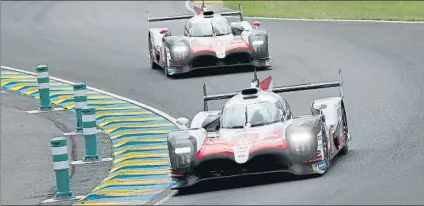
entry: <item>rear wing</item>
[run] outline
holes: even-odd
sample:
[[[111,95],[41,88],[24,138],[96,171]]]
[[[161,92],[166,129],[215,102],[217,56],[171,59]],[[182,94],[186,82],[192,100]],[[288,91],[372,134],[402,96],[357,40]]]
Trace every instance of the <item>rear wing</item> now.
[[[158,22],[163,21],[178,20],[189,19],[195,16],[196,15],[189,14],[191,15],[183,15],[164,17],[150,17],[148,11],[146,10],[148,24],[150,22]],[[206,11],[207,12],[210,14],[218,14],[222,16],[239,16],[241,22],[242,20],[243,22],[243,13],[241,5],[239,3],[239,11],[235,11],[225,12],[216,13],[212,11],[210,11],[202,10],[205,8],[201,8],[204,15]],[[213,13],[210,13],[211,12]]]
[[[339,87],[340,89],[340,95],[343,99],[343,81],[341,72],[341,68],[339,71],[339,80],[337,81],[332,82],[316,83],[311,83],[295,85],[284,86],[278,87],[274,87],[271,91],[275,93],[282,93],[298,91],[304,91],[317,89],[321,89]],[[205,83],[203,86],[203,95],[204,107],[204,111],[208,111],[208,101],[218,100],[229,99],[235,96],[241,92],[226,93],[222,94],[217,94],[207,95],[206,87]]]

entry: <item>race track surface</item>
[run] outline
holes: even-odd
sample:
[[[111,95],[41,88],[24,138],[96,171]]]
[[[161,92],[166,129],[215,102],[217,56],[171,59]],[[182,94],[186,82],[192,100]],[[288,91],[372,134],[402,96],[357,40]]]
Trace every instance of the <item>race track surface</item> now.
[[[271,73],[275,85],[282,85],[337,80],[337,70],[342,68],[345,85],[344,89],[350,129],[353,136],[349,154],[336,160],[326,176],[319,178],[291,181],[273,176],[244,178],[238,181],[217,181],[212,184],[225,184],[226,187],[210,189],[210,181],[199,188],[207,189],[197,194],[176,196],[166,204],[386,204],[424,204],[424,198],[424,152],[423,129],[424,99],[424,27],[420,24],[407,24],[324,22],[269,21],[261,20],[262,26],[270,31],[273,70],[259,72],[260,77]],[[2,65],[34,70],[36,64],[47,64],[51,67],[50,75],[74,81],[85,81],[91,86],[109,91],[153,106],[166,112],[175,117],[184,116],[189,118],[202,109],[201,86],[205,82],[210,93],[235,91],[248,86],[252,76],[251,72],[222,72],[209,75],[199,72],[186,79],[167,79],[162,72],[150,69],[147,59],[147,27],[145,13],[147,8],[152,16],[172,15],[188,13],[182,2],[140,2],[21,2],[1,2],[1,55]],[[296,114],[306,114],[311,100],[337,94],[337,90],[324,90],[317,92],[300,92],[286,96]],[[181,33],[184,21],[153,24],[162,27],[170,27],[173,34]],[[274,180],[268,184],[251,184],[247,187],[242,187],[249,182],[262,182],[253,180]],[[213,104],[217,109],[221,104]]]

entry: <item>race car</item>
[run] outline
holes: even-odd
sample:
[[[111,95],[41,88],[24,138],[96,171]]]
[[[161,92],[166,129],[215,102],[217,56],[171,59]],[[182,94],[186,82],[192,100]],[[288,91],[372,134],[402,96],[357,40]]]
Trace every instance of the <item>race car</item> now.
[[[189,187],[200,181],[217,178],[280,172],[286,172],[298,175],[312,175],[321,176],[326,173],[337,154],[347,154],[349,143],[351,139],[348,129],[348,124],[343,96],[341,71],[339,71],[339,81],[278,87],[272,87],[272,79],[270,75],[259,82],[255,74],[250,88],[246,88],[239,92],[211,95],[206,95],[206,86],[203,84],[204,100],[204,111],[197,113],[192,120],[188,128],[189,119],[181,117],[176,120],[181,129],[173,130],[168,133],[168,146],[170,161],[170,173],[176,182],[173,187],[178,188]],[[303,116],[294,116],[286,99],[278,94],[289,92],[328,88],[340,87],[340,96],[314,100],[310,105],[311,114]],[[208,111],[207,101],[229,99],[220,111]]]
[[[232,66],[254,66],[258,68],[270,68],[270,58],[268,50],[268,34],[266,30],[260,28],[260,22],[256,21],[251,24],[247,21],[243,21],[243,14],[240,6],[240,11],[216,13],[213,11],[203,11],[199,14],[165,17],[150,18],[148,14],[148,22],[188,19],[185,25],[183,35],[171,35],[170,28],[149,28],[148,37],[149,58],[152,69],[162,69],[167,77],[177,74],[186,73],[198,69],[214,69]],[[240,16],[240,21],[230,23],[225,16],[234,16],[236,15]]]

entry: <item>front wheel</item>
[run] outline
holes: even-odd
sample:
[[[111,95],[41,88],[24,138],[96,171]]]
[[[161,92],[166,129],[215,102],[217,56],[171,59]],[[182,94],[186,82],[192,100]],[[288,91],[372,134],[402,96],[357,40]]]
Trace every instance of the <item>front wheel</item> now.
[[[159,68],[158,67],[154,60],[155,59],[155,55],[156,55],[152,45],[151,43],[151,39],[150,35],[148,41],[149,57],[149,64],[150,62],[151,69],[155,70]]]
[[[170,53],[168,47],[165,47],[164,50],[164,63],[163,70],[166,77],[170,77],[171,76],[168,70],[169,66],[169,61]]]
[[[341,149],[340,153],[341,155],[345,155],[347,154],[349,150],[348,145],[349,142],[348,137],[349,133],[348,132],[348,128],[346,112],[345,111],[344,106],[342,106],[342,114],[343,112],[342,121],[343,121],[342,126],[345,144],[343,148]]]
[[[323,142],[323,150],[324,156],[323,160],[313,165],[313,169],[316,171],[318,176],[324,176],[328,170],[331,164],[331,159],[329,149],[329,144],[328,139],[333,137],[327,137],[326,133],[324,128],[322,131],[323,136],[322,137],[324,141]]]

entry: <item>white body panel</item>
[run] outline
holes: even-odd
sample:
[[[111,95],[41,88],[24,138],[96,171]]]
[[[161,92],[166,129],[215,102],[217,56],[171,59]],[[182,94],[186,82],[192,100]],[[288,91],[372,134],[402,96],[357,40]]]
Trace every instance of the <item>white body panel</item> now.
[[[215,115],[219,113],[221,111],[204,111],[197,113],[193,119],[191,123],[190,128],[202,128],[202,125],[205,119],[210,115]]]

